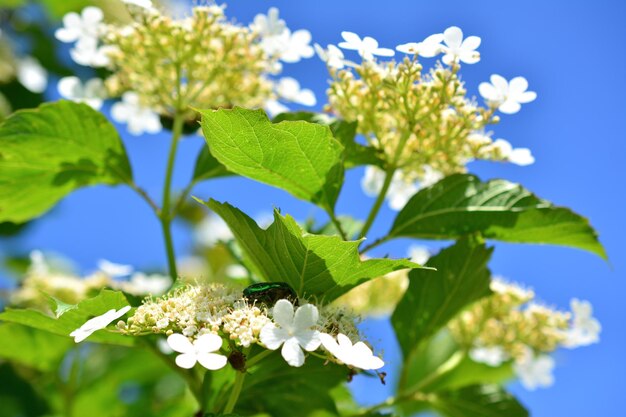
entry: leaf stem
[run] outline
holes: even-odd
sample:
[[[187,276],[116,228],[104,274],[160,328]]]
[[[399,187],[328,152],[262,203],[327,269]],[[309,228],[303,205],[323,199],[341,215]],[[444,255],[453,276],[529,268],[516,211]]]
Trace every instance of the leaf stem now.
[[[365,223],[362,229],[360,234],[360,238],[364,238],[366,236],[375,220],[382,205],[389,189],[394,174],[396,170],[395,166],[386,170],[385,179],[382,187],[373,206],[372,207]]]
[[[160,217],[163,234],[165,242],[169,272],[171,277],[174,282],[177,278],[177,272],[176,261],[171,231],[171,223],[173,219],[170,209],[171,201],[171,187],[178,142],[181,137],[184,119],[181,111],[176,111],[174,118],[174,122],[172,130],[172,136],[168,158],[166,173],[163,189],[163,195],[162,208]]]
[[[332,222],[341,236],[344,241],[350,240],[343,228],[339,220],[333,211],[333,210],[328,209],[327,212]]]
[[[229,396],[228,401],[223,411],[223,415],[224,414],[232,413],[234,409],[238,399],[241,393],[246,374],[245,372],[237,372],[236,375],[233,387]]]
[[[156,203],[147,193],[144,189],[139,186],[132,179],[127,182],[128,186],[132,189],[152,208],[156,215],[160,218],[161,214],[161,210]]]

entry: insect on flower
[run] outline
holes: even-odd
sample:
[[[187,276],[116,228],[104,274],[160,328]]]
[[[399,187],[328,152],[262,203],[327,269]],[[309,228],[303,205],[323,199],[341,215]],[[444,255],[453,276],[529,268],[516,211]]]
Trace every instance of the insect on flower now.
[[[285,282],[265,282],[253,284],[243,290],[243,296],[249,303],[264,304],[268,307],[272,307],[279,299],[286,299],[292,302],[294,306],[298,306],[298,297],[294,289]]]

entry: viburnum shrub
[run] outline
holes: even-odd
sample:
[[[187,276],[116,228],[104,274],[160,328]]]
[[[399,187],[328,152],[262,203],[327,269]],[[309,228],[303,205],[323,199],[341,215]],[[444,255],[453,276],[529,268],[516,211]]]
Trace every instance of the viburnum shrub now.
[[[107,19],[101,9],[91,6],[65,15],[55,34],[76,64],[97,69],[90,80],[72,74],[58,79],[57,88],[62,100],[14,112],[5,106],[0,132],[0,222],[19,224],[38,218],[75,189],[96,184],[128,186],[150,206],[162,229],[168,274],[136,271],[134,267],[101,260],[95,271],[83,277],[57,257],[33,250],[20,283],[7,296],[8,307],[0,315],[1,359],[12,364],[12,376],[29,382],[50,416],[237,416],[362,416],[411,415],[430,409],[447,416],[525,416],[527,412],[504,388],[515,377],[528,389],[552,385],[553,351],[598,342],[600,326],[588,301],[572,300],[571,311],[560,311],[539,302],[531,289],[492,275],[487,265],[494,249],[485,240],[572,246],[606,257],[588,220],[507,180],[483,181],[466,171],[469,161],[482,160],[528,165],[535,161],[529,149],[515,147],[489,130],[505,115],[513,114],[537,98],[524,77],[505,78],[496,74],[478,86],[483,101],[469,95],[461,76],[463,66],[479,63],[481,39],[453,26],[419,41],[385,49],[373,38],[345,31],[338,45],[312,45],[308,30],[290,30],[274,7],[247,26],[226,18],[224,5],[199,2],[186,13],[172,13],[146,0],[125,0],[125,18]],[[327,223],[300,222],[276,209],[270,217],[254,217],[229,204],[198,195],[191,199],[195,184],[226,176],[242,176],[283,190],[325,212]],[[101,111],[136,135],[172,132],[161,202],[157,201],[133,179],[131,164],[119,134]],[[281,77],[283,66],[315,55],[325,61],[330,79],[323,113],[289,112],[287,103],[316,106],[316,96],[292,77]],[[16,79],[32,92],[45,90],[47,72],[30,57],[19,57],[3,43],[0,83]],[[335,212],[347,170],[365,166],[362,190],[375,199],[365,220]],[[390,316],[402,355],[400,366],[389,367],[378,344],[362,335],[359,321],[370,316]],[[171,183],[180,139],[201,135],[206,141],[187,186],[175,192]],[[395,383],[395,396],[365,409],[352,400],[349,383],[357,374],[370,375],[371,391],[386,383]],[[407,253],[372,259],[367,252],[396,238],[454,240],[453,244],[435,254],[417,245]],[[194,227],[194,257],[177,257],[172,240],[171,223],[180,217]],[[385,200],[397,214],[386,235],[366,240]]]

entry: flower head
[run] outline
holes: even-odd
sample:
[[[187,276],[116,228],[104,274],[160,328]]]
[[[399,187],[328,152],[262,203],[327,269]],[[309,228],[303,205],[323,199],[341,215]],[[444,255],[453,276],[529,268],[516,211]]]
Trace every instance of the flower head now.
[[[490,106],[498,108],[502,113],[509,114],[517,113],[521,108],[521,104],[532,102],[538,95],[532,91],[527,91],[528,87],[528,81],[523,77],[515,77],[508,82],[505,78],[497,74],[493,74],[490,78],[491,83],[484,82],[479,85],[479,91],[481,95]]]
[[[601,328],[599,321],[592,316],[593,310],[589,301],[583,301],[573,298],[570,303],[573,315],[572,326],[566,333],[566,338],[564,345],[569,348],[590,345],[599,341],[599,335]]]
[[[338,44],[340,48],[351,50],[356,50],[361,57],[366,60],[373,60],[374,55],[390,57],[394,56],[394,51],[387,48],[379,48],[378,40],[367,36],[362,39],[356,34],[352,32],[344,31],[341,34],[344,40],[345,41]]]
[[[185,369],[191,369],[198,362],[207,369],[212,370],[222,369],[227,363],[227,356],[214,353],[220,349],[222,345],[222,339],[218,336],[214,334],[205,334],[197,338],[193,343],[183,334],[176,333],[171,335],[167,339],[167,343],[172,350],[181,354],[176,357],[175,361],[178,366]]]
[[[322,61],[326,63],[329,68],[340,69],[347,65],[350,65],[350,63],[344,60],[344,54],[339,48],[334,45],[329,44],[326,50],[322,48],[319,44],[315,44],[314,47],[317,54]]]
[[[117,123],[127,123],[129,132],[134,135],[138,136],[144,133],[150,133],[154,134],[160,132],[162,128],[158,114],[141,104],[139,95],[133,92],[125,92],[122,97],[122,101],[114,103],[111,109],[111,116]]]
[[[454,62],[460,61],[469,64],[477,63],[480,59],[480,53],[476,49],[480,46],[481,38],[476,36],[470,36],[464,39],[462,30],[455,26],[453,26],[446,29],[443,34],[443,40],[445,44],[441,47],[444,54],[442,60],[446,65],[450,65]]]
[[[341,362],[347,365],[365,370],[375,370],[383,367],[384,363],[379,357],[375,356],[370,348],[364,343],[360,341],[354,344],[351,341],[347,336],[341,333],[337,334],[337,338],[322,332],[319,336],[323,347]]]
[[[83,9],[80,15],[74,12],[66,14],[63,18],[64,27],[56,30],[55,37],[62,42],[69,43],[81,40],[87,38],[97,39],[103,18],[103,11],[97,7],[89,6]]]
[[[104,100],[107,96],[105,87],[102,80],[98,78],[94,78],[87,80],[84,84],[78,77],[72,76],[61,78],[57,85],[57,90],[62,97],[72,101],[84,103],[97,110],[101,108]]]
[[[110,323],[126,314],[132,307],[127,306],[120,309],[121,310],[112,309],[101,315],[91,319],[86,322],[79,328],[70,333],[70,336],[74,338],[75,343],[78,343],[84,340],[97,330],[103,329],[109,325]]]
[[[317,349],[320,345],[320,332],[312,328],[317,324],[319,318],[319,314],[318,310],[314,305],[308,304],[298,307],[294,315],[294,307],[290,301],[284,299],[278,301],[273,308],[273,323],[269,323],[262,328],[260,335],[260,340],[269,350],[277,350],[282,344],[281,354],[288,364],[295,367],[301,367],[304,363],[304,354],[302,350],[313,351]]]

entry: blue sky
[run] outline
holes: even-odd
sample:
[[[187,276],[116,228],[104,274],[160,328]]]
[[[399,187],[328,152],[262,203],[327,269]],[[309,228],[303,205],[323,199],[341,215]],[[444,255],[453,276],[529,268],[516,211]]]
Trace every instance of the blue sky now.
[[[556,385],[551,388],[529,393],[515,383],[511,388],[536,417],[577,417],[622,415],[625,404],[623,393],[626,365],[623,353],[626,340],[623,307],[626,290],[623,237],[626,233],[624,186],[626,147],[624,124],[626,117],[626,57],[623,52],[626,39],[626,1],[534,1],[516,2],[488,1],[325,1],[235,1],[228,5],[227,14],[245,23],[271,6],[278,6],[290,29],[309,28],[316,43],[339,43],[342,29],[375,37],[385,47],[418,40],[456,24],[467,34],[482,37],[480,63],[463,66],[462,73],[470,94],[477,95],[477,86],[495,72],[507,78],[524,75],[539,98],[514,116],[503,115],[494,135],[509,140],[514,146],[531,148],[538,162],[529,167],[488,163],[473,163],[469,169],[484,179],[499,177],[522,183],[538,195],[590,218],[609,254],[610,265],[588,253],[572,249],[495,243],[496,249],[491,265],[493,272],[533,287],[544,302],[565,309],[573,296],[590,300],[603,326],[600,344],[572,351],[557,351]],[[144,267],[165,266],[160,227],[147,206],[127,189],[98,187],[77,191],[20,238],[2,242],[3,249],[22,253],[37,248],[59,252],[77,261],[85,269],[93,268],[100,257]],[[284,192],[240,179],[222,179],[197,186],[194,194],[204,199],[211,197],[229,201],[251,214],[270,211],[276,206],[300,219],[317,212],[312,206],[289,197]],[[136,137],[123,135],[138,183],[159,198],[168,145],[167,135]],[[327,80],[324,65],[315,58],[293,65],[286,65],[286,73],[299,79],[302,85],[314,90],[322,107]],[[339,212],[364,217],[373,201],[362,194],[358,185],[363,169],[350,171],[338,205]],[[182,141],[174,183],[182,186],[190,175],[196,154],[202,143],[198,137]],[[367,322],[366,327],[384,347],[389,358],[397,357],[397,349],[385,322]],[[359,399],[385,398],[377,383],[355,383]],[[178,225],[175,236],[178,253],[183,254],[191,247],[187,231]],[[392,219],[393,213],[385,207],[371,234],[384,234]],[[403,257],[408,240],[379,247],[378,254],[390,253]]]

